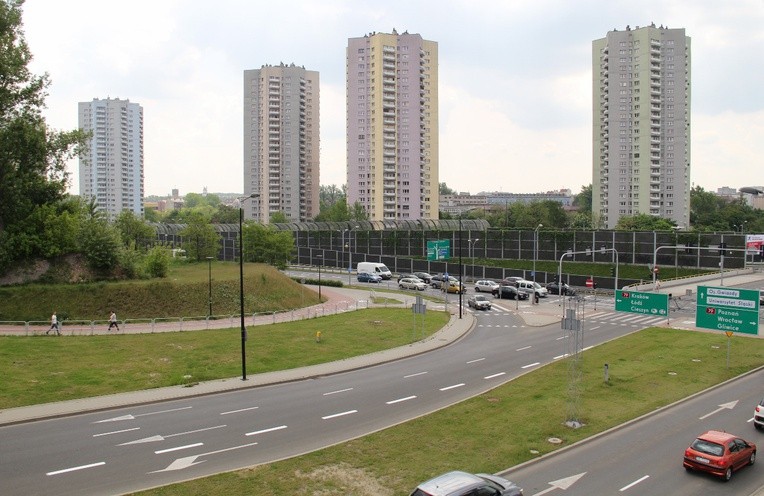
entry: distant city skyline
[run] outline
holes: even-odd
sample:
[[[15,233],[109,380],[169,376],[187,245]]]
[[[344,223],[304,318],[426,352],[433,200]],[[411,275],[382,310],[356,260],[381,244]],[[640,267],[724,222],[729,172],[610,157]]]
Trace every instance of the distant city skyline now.
[[[241,71],[266,64],[296,63],[321,73],[321,185],[346,184],[346,123],[345,50],[348,39],[369,32],[409,31],[439,43],[439,180],[460,191],[498,190],[530,193],[569,187],[575,192],[591,182],[591,41],[614,29],[654,24],[685,28],[693,42],[692,130],[692,183],[708,190],[760,183],[755,174],[764,152],[764,101],[764,65],[756,63],[763,52],[764,5],[759,1],[733,0],[726,2],[699,0],[624,2],[551,0],[547,2],[434,0],[373,2],[362,0],[333,0],[329,3],[297,0],[288,6],[289,29],[275,19],[285,18],[284,6],[265,1],[175,2],[133,1],[129,7],[92,0],[36,0],[23,3],[25,37],[34,58],[29,68],[36,74],[48,72],[52,81],[44,115],[53,129],[77,128],[77,102],[110,97],[142,102],[145,120],[145,194],[168,194],[173,187],[186,191],[242,191]],[[77,162],[71,162],[72,192],[78,191]]]

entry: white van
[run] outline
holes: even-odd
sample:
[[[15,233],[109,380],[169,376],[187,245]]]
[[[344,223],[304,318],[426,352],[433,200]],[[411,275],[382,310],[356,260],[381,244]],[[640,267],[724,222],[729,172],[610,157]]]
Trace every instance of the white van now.
[[[536,282],[524,280],[520,280],[516,283],[518,290],[529,293],[534,293],[541,297],[547,297],[548,293],[548,290]]]
[[[366,273],[375,274],[381,277],[385,280],[388,280],[392,278],[392,274],[390,270],[383,263],[365,262],[359,262],[357,265],[357,273]]]

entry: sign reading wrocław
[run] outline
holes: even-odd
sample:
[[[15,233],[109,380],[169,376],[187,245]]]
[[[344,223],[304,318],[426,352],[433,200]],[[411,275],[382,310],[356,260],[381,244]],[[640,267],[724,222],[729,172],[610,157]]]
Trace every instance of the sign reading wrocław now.
[[[755,290],[725,287],[714,287],[698,286],[696,313],[696,326],[702,328],[716,330],[737,332],[751,334],[758,334],[759,300],[759,291]]]

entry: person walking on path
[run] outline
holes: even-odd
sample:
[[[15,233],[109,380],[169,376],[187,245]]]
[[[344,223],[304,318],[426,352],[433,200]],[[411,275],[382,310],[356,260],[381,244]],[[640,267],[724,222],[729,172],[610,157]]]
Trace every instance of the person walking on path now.
[[[57,317],[56,312],[54,311],[51,317],[51,327],[46,331],[46,335],[50,333],[50,331],[55,331],[56,335],[60,336],[60,329]]]
[[[115,326],[118,332],[120,330],[117,322],[117,318],[115,313],[116,312],[112,311],[109,318],[109,326],[106,332],[111,331],[111,330]]]

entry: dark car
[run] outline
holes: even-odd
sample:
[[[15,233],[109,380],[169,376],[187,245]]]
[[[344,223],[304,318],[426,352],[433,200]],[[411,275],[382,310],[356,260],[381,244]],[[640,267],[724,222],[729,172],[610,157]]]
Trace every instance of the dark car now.
[[[519,276],[509,276],[502,280],[500,283],[503,287],[504,285],[511,286],[517,286],[517,282],[524,280],[524,278]]]
[[[725,481],[729,481],[734,472],[747,465],[753,465],[756,457],[756,445],[732,434],[721,431],[710,430],[697,437],[684,452],[683,465],[687,471],[695,470],[705,472],[720,477]]]
[[[564,295],[573,296],[576,294],[575,290],[565,283],[552,282],[546,285],[547,291],[551,294],[560,294]]]
[[[431,280],[433,276],[430,274],[426,272],[415,272],[414,275],[425,282],[425,283],[430,284]]]
[[[357,274],[357,278],[358,282],[379,283],[382,281],[381,277],[375,274],[362,272]]]
[[[503,285],[493,291],[492,294],[496,297],[503,299],[508,299],[527,300],[529,297],[529,293],[520,291],[514,286],[507,285]]]
[[[433,288],[440,289],[442,285],[443,281],[449,279],[450,277],[443,274],[439,274],[437,275],[433,275],[430,280],[430,284]]]

